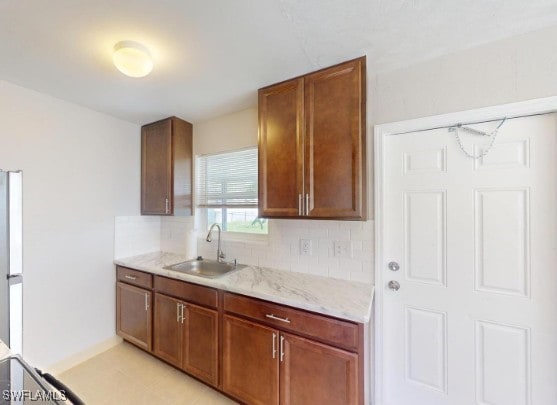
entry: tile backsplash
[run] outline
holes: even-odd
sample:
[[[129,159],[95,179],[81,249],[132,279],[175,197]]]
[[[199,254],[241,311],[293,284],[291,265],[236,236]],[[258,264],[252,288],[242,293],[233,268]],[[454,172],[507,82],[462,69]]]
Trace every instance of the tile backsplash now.
[[[160,217],[150,216],[119,216],[115,218],[115,234],[114,257],[117,259],[161,250],[161,245],[160,232],[161,224]]]
[[[222,242],[222,249],[226,255],[226,260],[236,259],[240,263],[303,273],[307,273],[334,278],[365,282],[373,282],[373,221],[362,222],[350,221],[288,220],[269,220],[269,234],[266,241],[236,241],[226,240]],[[216,257],[216,236],[211,243],[205,242],[205,235],[198,236],[197,245],[197,254],[210,258]]]
[[[269,221],[269,233],[268,237],[240,240],[230,240],[224,237],[221,243],[227,260],[237,259],[238,263],[318,275],[333,278],[365,282],[373,282],[374,243],[373,236],[373,222],[308,220],[289,220],[275,219]],[[163,251],[183,254],[190,258],[200,255],[207,258],[216,258],[217,241],[216,234],[210,243],[205,240],[206,232],[194,231],[194,217],[167,217],[136,216],[132,217],[115,217],[115,258],[121,258],[150,252]]]
[[[196,237],[194,229],[194,217],[161,217],[160,241],[161,241],[160,251],[183,254],[191,258],[197,257],[196,246]]]
[[[182,254],[192,258],[196,256],[196,240],[194,232],[193,217],[169,217],[147,216],[121,216],[115,218],[115,235],[114,258],[122,258],[151,252],[162,251]]]

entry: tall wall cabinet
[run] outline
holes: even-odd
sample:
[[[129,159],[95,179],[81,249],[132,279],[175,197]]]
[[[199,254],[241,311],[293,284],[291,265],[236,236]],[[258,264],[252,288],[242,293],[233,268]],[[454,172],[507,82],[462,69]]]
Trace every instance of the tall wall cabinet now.
[[[263,217],[293,217],[366,220],[365,138],[366,96],[366,75],[365,56],[329,68],[260,89],[259,96],[259,215]]]
[[[143,126],[141,132],[141,214],[146,215],[182,215],[187,216],[192,215],[192,124],[175,117],[172,117]]]

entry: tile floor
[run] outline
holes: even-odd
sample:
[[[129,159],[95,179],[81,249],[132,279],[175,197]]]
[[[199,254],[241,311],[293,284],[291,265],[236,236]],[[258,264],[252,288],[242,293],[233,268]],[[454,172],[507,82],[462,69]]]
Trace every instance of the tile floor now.
[[[167,404],[208,405],[235,404],[235,402],[203,384],[148,354],[130,344],[124,342],[113,348],[90,359],[59,375],[59,379],[68,385],[87,404],[113,405]]]

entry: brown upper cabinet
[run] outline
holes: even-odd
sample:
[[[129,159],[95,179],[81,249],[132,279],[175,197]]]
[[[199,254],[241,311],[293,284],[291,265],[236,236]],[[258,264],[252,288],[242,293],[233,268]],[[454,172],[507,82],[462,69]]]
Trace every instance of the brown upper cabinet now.
[[[146,215],[175,215],[188,216],[192,214],[192,124],[175,117],[172,117],[143,126],[141,133],[141,214]]]
[[[365,159],[366,91],[366,56],[260,89],[259,94],[259,216],[264,217],[289,217],[331,219],[366,220],[366,163]]]

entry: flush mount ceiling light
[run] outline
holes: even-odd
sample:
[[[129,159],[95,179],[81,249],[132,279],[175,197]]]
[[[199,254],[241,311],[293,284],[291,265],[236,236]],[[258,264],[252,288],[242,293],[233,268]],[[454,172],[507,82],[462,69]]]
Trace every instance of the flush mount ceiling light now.
[[[113,60],[114,64],[120,72],[128,76],[136,78],[143,77],[149,74],[153,68],[153,61],[149,50],[142,44],[132,41],[119,41],[114,47]]]

